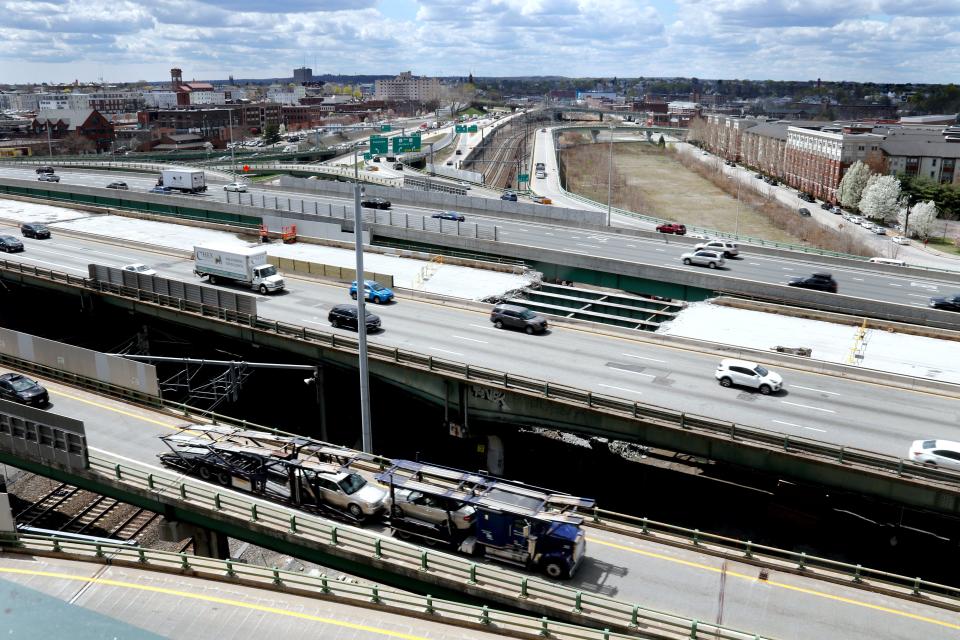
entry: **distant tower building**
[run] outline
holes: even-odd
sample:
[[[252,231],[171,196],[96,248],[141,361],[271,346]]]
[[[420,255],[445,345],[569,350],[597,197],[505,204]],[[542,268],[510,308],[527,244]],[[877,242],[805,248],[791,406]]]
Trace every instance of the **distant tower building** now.
[[[177,91],[180,87],[182,83],[182,70],[178,68],[173,68],[170,70],[171,76],[171,91]]]
[[[293,70],[293,80],[295,84],[303,84],[312,82],[312,68],[301,67]]]

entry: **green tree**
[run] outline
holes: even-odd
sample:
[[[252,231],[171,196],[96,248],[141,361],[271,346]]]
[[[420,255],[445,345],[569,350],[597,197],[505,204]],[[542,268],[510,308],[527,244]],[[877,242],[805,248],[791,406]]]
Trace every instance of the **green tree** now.
[[[280,139],[280,135],[279,126],[275,124],[268,124],[264,129],[264,144],[272,144],[278,142]]]

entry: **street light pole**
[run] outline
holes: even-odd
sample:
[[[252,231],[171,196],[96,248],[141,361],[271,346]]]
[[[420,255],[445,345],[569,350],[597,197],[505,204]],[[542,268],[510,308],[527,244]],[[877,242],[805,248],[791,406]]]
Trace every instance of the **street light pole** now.
[[[435,175],[434,158],[434,142],[429,142],[427,143],[430,148],[430,170],[426,178],[426,191],[430,192],[431,186],[430,177]]]
[[[372,432],[369,395],[370,395],[368,371],[365,300],[365,283],[363,265],[363,248],[361,200],[361,190],[357,160],[357,149],[354,153],[355,178],[354,189],[354,224],[357,291],[357,311],[358,347],[360,387],[362,450],[367,453],[373,453],[372,444]]]
[[[612,212],[612,160],[613,138],[614,127],[610,125],[609,130],[610,139],[609,142],[608,165],[608,201],[607,222],[607,226],[611,226]]]
[[[228,109],[229,119],[230,140],[231,154],[231,166],[234,176],[234,181],[236,181],[237,177],[235,157],[235,146],[233,137],[232,114],[232,108]]]
[[[50,129],[50,121],[48,116],[46,124],[46,130],[48,141],[48,155],[52,157],[52,145]]]

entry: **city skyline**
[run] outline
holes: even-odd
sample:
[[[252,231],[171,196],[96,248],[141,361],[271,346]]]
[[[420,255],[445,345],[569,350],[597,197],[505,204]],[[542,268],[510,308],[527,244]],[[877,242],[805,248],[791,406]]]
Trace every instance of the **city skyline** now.
[[[919,0],[908,5],[890,0],[733,0],[721,4],[707,0],[479,0],[466,6],[451,0],[330,1],[279,0],[266,6],[246,0],[159,0],[153,3],[124,0],[108,6],[86,0],[72,0],[54,12],[44,3],[3,3],[5,16],[0,47],[4,83],[131,82],[164,80],[173,66],[184,69],[184,79],[256,78],[289,77],[296,66],[312,67],[314,74],[391,75],[410,69],[417,75],[442,76],[688,77],[767,80],[948,83],[960,72],[960,47],[951,35],[960,28],[960,15],[954,3]]]

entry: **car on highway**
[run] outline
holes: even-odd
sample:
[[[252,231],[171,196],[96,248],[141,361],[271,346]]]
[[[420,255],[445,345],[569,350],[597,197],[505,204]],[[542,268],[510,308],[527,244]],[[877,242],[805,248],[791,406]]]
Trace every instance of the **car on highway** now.
[[[390,289],[373,280],[364,280],[365,290],[365,299],[376,304],[383,304],[392,301],[395,296],[394,292]],[[351,298],[357,300],[357,281],[352,281],[349,291]]]
[[[541,131],[542,132],[546,132],[547,130],[546,128],[542,128]]]
[[[328,320],[334,328],[347,328],[358,330],[358,305],[344,304],[333,306],[328,315]],[[374,332],[381,329],[381,321],[380,317],[365,310],[365,325],[368,332]]]
[[[116,181],[108,184],[105,188],[112,189],[125,190],[129,190],[127,183],[120,181]]]
[[[390,201],[383,198],[375,197],[367,198],[361,201],[361,206],[366,208],[385,209],[383,210],[390,209],[392,205]]]
[[[247,184],[243,182],[236,181],[224,185],[224,191],[241,192],[247,192]]]
[[[60,179],[58,175],[51,173],[45,173],[38,176],[38,181],[55,182],[59,183]]]
[[[170,187],[162,186],[154,186],[147,192],[157,194],[163,194],[168,195],[174,193]]]
[[[530,199],[535,203],[548,205],[552,204],[552,199],[548,197],[542,196],[535,196]]]
[[[508,327],[524,330],[527,334],[542,333],[547,330],[548,324],[545,318],[525,307],[518,305],[505,303],[501,303],[494,306],[491,312],[490,320],[497,329]]]
[[[826,210],[828,211],[832,209],[832,205],[828,202],[823,202],[820,206],[822,210]]]
[[[54,167],[46,165],[42,166],[38,166],[35,171],[37,174],[50,173],[54,173],[55,171]]]
[[[891,236],[891,241],[897,244],[902,245],[910,245],[910,240],[908,237],[900,235]]]
[[[146,265],[141,263],[134,263],[123,266],[121,270],[143,274],[141,275],[154,276],[158,273],[153,269]]]
[[[739,359],[722,359],[715,372],[715,377],[721,386],[726,387],[739,386],[758,390],[761,394],[766,395],[780,391],[783,385],[782,377],[778,374],[767,369],[758,363]]]
[[[685,265],[707,266],[713,269],[724,266],[725,262],[723,254],[719,251],[705,250],[696,250],[698,251],[683,253],[680,258]]]
[[[762,173],[757,173],[753,176],[757,179],[763,179],[764,177]]]
[[[512,191],[506,191],[501,195],[500,199],[506,201],[510,201],[517,202],[518,198],[516,193]]]
[[[461,222],[465,222],[465,216],[457,212],[453,211],[441,211],[443,212],[438,212],[431,215],[431,218]]]
[[[5,235],[0,235],[0,250],[1,250],[7,253],[20,252],[24,251],[24,245],[19,239],[13,236]]]
[[[854,224],[859,225],[864,221],[864,217],[857,215],[852,215],[849,217],[849,221]]]
[[[694,246],[694,251],[707,250],[721,252],[725,258],[731,258],[739,255],[739,249],[737,244],[731,241],[715,239],[711,239],[706,242],[699,243]]]
[[[802,217],[810,217],[811,213],[808,209],[804,207],[800,207],[798,210],[798,214]]]
[[[830,273],[819,272],[811,274],[810,276],[794,278],[787,283],[789,286],[820,291],[825,292],[836,293],[838,289],[837,283]]]
[[[830,212],[833,214],[837,215],[841,215],[844,211],[838,206],[835,205],[830,208]]]
[[[656,231],[662,233],[667,233],[679,235],[685,235],[687,231],[685,225],[678,223],[664,223],[656,226]]]
[[[879,235],[886,235],[886,228],[880,225],[873,225],[873,226],[871,230],[874,234]]]
[[[459,186],[465,190],[471,190],[471,185],[463,181],[458,181],[457,184]]]
[[[0,398],[19,403],[43,408],[49,404],[49,396],[47,390],[37,382],[23,375],[11,372],[0,375]]]
[[[907,266],[904,260],[892,258],[880,257],[871,257],[869,260],[870,263],[879,264],[884,264],[894,266]]]
[[[941,467],[954,470],[960,470],[960,443],[947,440],[934,440],[917,440],[912,443],[908,452],[908,456],[912,461],[932,467]]]
[[[393,169],[401,171],[404,170],[404,165],[398,162],[393,164]]]
[[[418,520],[445,527],[449,525],[453,528],[460,530],[466,530],[470,528],[475,517],[476,509],[471,505],[446,496],[425,494],[415,490],[396,488],[394,492],[394,497],[391,509],[391,516],[398,518],[406,518]]]
[[[42,224],[38,223],[23,223],[20,228],[21,234],[25,237],[37,239],[47,239],[51,237],[51,234],[49,228]]]
[[[960,311],[960,294],[954,294],[952,295],[937,297],[931,297],[929,300],[929,306],[936,309],[955,311]]]

